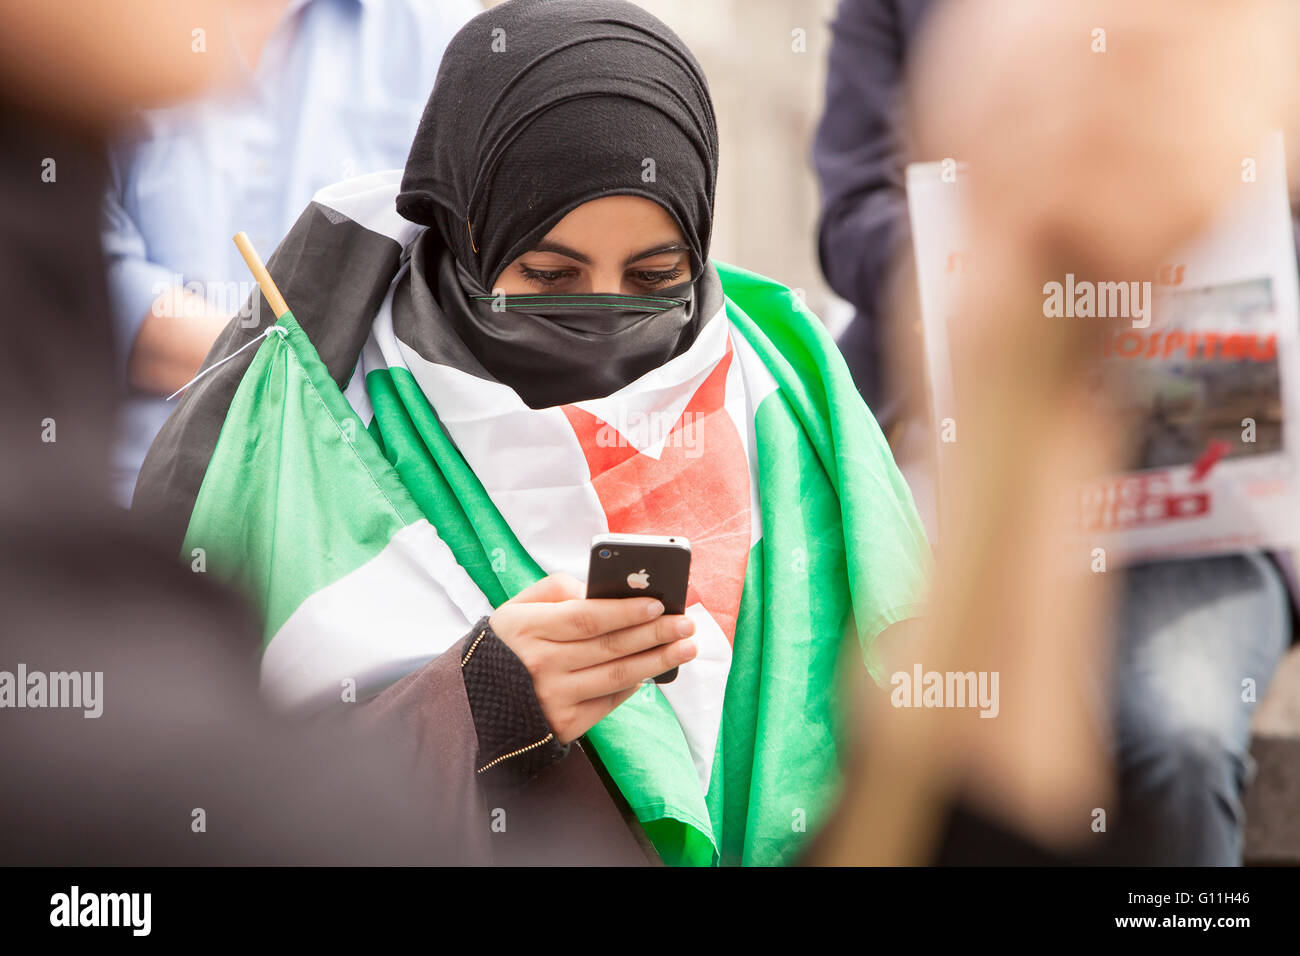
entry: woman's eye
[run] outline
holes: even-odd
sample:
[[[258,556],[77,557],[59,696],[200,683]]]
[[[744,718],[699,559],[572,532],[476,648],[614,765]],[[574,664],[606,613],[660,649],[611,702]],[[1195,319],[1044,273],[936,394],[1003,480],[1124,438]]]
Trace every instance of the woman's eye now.
[[[645,286],[659,286],[680,278],[683,274],[682,270],[679,268],[671,270],[639,270],[630,274],[634,280]]]
[[[555,270],[536,270],[521,265],[521,272],[525,280],[535,284],[544,286],[555,284],[566,278],[570,278],[574,275],[574,271],[569,269]]]

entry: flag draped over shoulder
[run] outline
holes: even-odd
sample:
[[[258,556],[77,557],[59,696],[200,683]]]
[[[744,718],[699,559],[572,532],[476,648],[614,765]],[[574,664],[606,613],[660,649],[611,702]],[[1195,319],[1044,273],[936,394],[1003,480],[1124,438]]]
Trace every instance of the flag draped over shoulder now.
[[[758,275],[716,263],[726,303],[688,350],[607,398],[531,410],[507,387],[443,354],[436,335],[393,306],[408,266],[401,254],[420,231],[391,214],[397,173],[343,183],[321,193],[269,265],[296,315],[295,290],[310,302],[311,322],[289,315],[237,370],[206,386],[215,390],[159,438],[172,465],[143,478],[189,507],[182,554],[246,588],[266,617],[263,690],[285,706],[323,708],[352,687],[364,699],[459,641],[475,620],[545,574],[563,571],[584,578],[590,537],[603,531],[684,535],[694,544],[687,613],[695,620],[699,653],[670,685],[647,685],[588,732],[587,738],[666,863],[688,865],[789,863],[822,819],[836,793],[838,737],[835,669],[845,628],[854,626],[868,667],[879,632],[920,612],[929,554],[909,493],[829,336],[791,291]],[[381,269],[341,288],[329,250],[345,249]],[[257,330],[232,330],[214,352],[231,351]]]

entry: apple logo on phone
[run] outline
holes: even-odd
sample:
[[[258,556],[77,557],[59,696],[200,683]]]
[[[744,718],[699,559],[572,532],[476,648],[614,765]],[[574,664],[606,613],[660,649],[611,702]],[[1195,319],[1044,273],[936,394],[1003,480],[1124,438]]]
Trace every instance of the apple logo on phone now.
[[[630,573],[627,577],[627,583],[630,588],[637,589],[646,589],[649,585],[649,576],[644,568],[639,571]]]

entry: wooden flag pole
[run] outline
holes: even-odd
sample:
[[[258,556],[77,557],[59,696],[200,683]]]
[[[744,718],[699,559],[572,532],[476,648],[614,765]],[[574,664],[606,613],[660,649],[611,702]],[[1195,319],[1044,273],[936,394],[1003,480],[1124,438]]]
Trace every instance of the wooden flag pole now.
[[[241,231],[232,238],[276,316],[276,322],[268,324],[260,333],[242,346],[196,374],[193,378],[167,397],[168,402],[220,366],[261,341],[273,332],[278,333],[283,340],[288,330],[277,322],[290,313],[286,303],[246,234]]]
[[[272,310],[277,321],[290,311],[287,305],[246,233],[240,230],[233,238],[234,241]]]

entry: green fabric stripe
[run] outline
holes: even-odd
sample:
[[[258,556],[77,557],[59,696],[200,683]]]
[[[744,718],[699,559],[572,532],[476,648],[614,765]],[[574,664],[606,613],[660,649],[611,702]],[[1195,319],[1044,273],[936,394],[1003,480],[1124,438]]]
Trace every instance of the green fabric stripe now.
[[[235,394],[198,495],[181,553],[188,562],[194,548],[203,548],[209,572],[237,584],[260,608],[265,618],[264,643],[268,641],[307,597],[350,573],[379,553],[398,530],[421,518],[420,511],[332,379],[291,313],[276,323],[288,330],[283,340],[274,332],[260,345]],[[283,554],[287,566],[276,566]]]
[[[373,370],[366,376],[366,388],[376,415],[372,421],[389,462],[462,566],[494,607],[545,575],[527,553],[449,437],[408,369]]]
[[[921,612],[931,564],[929,547],[909,489],[876,422],[854,386],[841,353],[821,323],[790,290],[762,276],[722,263],[715,263],[727,294],[727,314],[773,375],[840,501],[842,534],[847,542],[847,577],[863,659],[876,682],[885,680],[872,651],[873,640],[887,627]]]
[[[590,295],[566,295],[539,294],[535,295],[510,295],[503,304],[506,309],[523,309],[554,304],[560,304],[577,308],[607,308],[613,306],[622,306],[669,307],[677,304],[682,300],[664,297],[609,295],[598,296]],[[475,300],[488,302],[497,301],[499,297],[490,295],[472,296]]]
[[[761,402],[755,420],[760,487],[798,488],[799,508],[792,508],[784,496],[762,495],[760,503],[764,534],[751,553],[725,697],[721,738],[725,740],[708,796],[723,865],[769,865],[790,863],[802,848],[804,838],[822,821],[837,788],[835,675],[841,636],[850,613],[843,537],[835,532],[840,520],[840,501],[782,392],[777,391]]]

